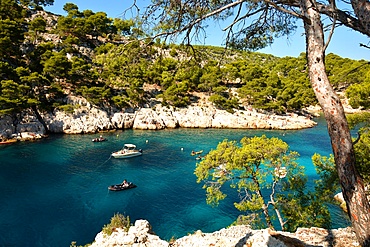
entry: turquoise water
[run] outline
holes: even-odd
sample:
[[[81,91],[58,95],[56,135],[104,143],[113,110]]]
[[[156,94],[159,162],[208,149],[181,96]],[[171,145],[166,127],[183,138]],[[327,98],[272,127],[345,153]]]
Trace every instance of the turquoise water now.
[[[132,222],[138,219],[147,219],[153,227],[154,232],[163,239],[168,240],[172,237],[179,238],[200,229],[204,232],[211,232],[227,226],[233,222],[239,213],[232,205],[232,198],[228,198],[217,207],[211,207],[205,203],[205,194],[201,184],[197,184],[194,172],[196,161],[194,157],[190,155],[190,151],[203,149],[205,153],[216,147],[218,143],[224,139],[239,141],[243,136],[259,136],[263,134],[280,138],[287,142],[292,149],[300,153],[300,163],[306,167],[308,176],[312,179],[316,176],[310,157],[316,152],[326,155],[331,153],[330,142],[324,120],[320,117],[318,126],[310,129],[295,131],[227,130],[221,129],[182,129],[151,131],[129,130],[112,132],[103,134],[109,141],[100,143],[90,142],[97,135],[53,135],[46,139],[35,142],[20,143],[0,147],[0,187],[0,246],[69,246],[72,241],[77,241],[78,246],[91,243],[96,235],[115,213],[121,213],[130,216]],[[133,143],[143,150],[143,155],[130,159],[110,159],[110,153],[121,148],[124,143]],[[124,178],[135,183],[138,187],[127,191],[115,192],[108,191],[107,186],[121,182]],[[333,206],[333,228],[347,226],[348,222],[345,215],[337,208]]]

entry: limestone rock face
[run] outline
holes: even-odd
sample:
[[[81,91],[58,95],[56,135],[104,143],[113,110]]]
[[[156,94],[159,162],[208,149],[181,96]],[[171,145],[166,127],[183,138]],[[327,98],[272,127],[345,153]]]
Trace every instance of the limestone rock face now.
[[[81,97],[69,96],[66,99],[66,103],[76,107],[72,113],[67,113],[56,109],[53,113],[45,114],[44,119],[48,127],[50,132],[55,133],[77,134],[88,133],[95,133],[102,130],[109,130],[115,128],[111,121],[110,117],[106,111],[99,109],[93,106],[85,99]]]
[[[95,108],[88,109],[84,107],[77,109],[73,114],[68,114],[64,112],[59,110],[55,111],[53,115],[49,115],[46,122],[50,131],[56,133],[76,134],[87,133],[95,133],[101,130],[106,130],[113,129],[113,125],[110,120],[106,112]]]
[[[41,138],[45,132],[44,126],[40,123],[35,115],[31,111],[27,111],[17,115],[19,116],[15,124],[14,119],[8,115],[0,116],[0,140],[14,139],[25,140],[32,140],[36,139]]]
[[[165,107],[157,105],[155,109],[151,108],[144,108],[137,111],[133,127],[135,129],[157,129],[183,127],[186,128],[220,128],[265,129],[283,129],[288,130],[308,128],[315,126],[317,124],[307,117],[299,116],[295,114],[283,115],[271,115],[259,113],[253,110],[237,110],[233,113],[217,109],[213,106],[189,106],[185,108],[179,108]]]
[[[192,235],[181,238],[175,241],[176,242],[170,246],[175,247],[184,247],[195,246],[204,247],[208,246],[221,247],[233,247],[237,246],[262,247],[266,246],[285,247],[287,246],[284,243],[276,239],[270,235],[267,229],[257,231],[253,230],[248,226],[244,226],[233,226],[229,228],[225,228],[215,232],[211,233],[203,233],[198,230]]]
[[[174,110],[173,107],[163,107],[158,105],[156,108],[156,112],[157,112],[159,118],[161,118],[166,128],[175,128],[179,127],[179,123],[178,120],[174,114]]]
[[[110,116],[102,110],[92,107],[87,103],[79,99],[73,103],[77,103],[81,106],[72,114],[67,114],[63,112],[57,111],[49,119],[49,127],[51,132],[64,133],[94,133],[101,130],[118,129],[127,129],[129,128],[147,130],[160,130],[166,128],[175,128],[179,127],[188,128],[235,128],[258,129],[300,129],[313,127],[316,123],[308,118],[293,114],[284,116],[276,115],[270,115],[259,113],[253,110],[238,110],[233,113],[217,109],[212,106],[191,106],[184,108],[178,108],[156,105],[149,108],[142,108],[129,112],[122,112],[114,113]]]
[[[96,236],[95,241],[90,247],[115,247],[134,246],[141,247],[147,246],[147,247],[151,246],[156,247],[168,247],[169,243],[161,239],[157,236],[151,233],[151,227],[148,221],[144,220],[137,220],[134,226],[131,226],[128,232],[126,232],[122,229],[118,228],[109,236],[101,232]]]
[[[157,113],[150,108],[141,108],[136,114],[134,121],[133,128],[136,129],[141,129],[156,130],[163,129],[166,127],[164,123]]]
[[[124,109],[124,111],[118,112],[111,109],[102,109],[92,105],[85,99],[81,97],[69,96],[64,101],[73,107],[73,112],[68,113],[60,110],[56,110],[51,113],[43,113],[41,116],[50,133],[82,134],[87,133],[94,133],[105,130],[125,129],[160,130],[166,128],[175,128],[179,127],[188,128],[220,128],[265,129],[283,129],[287,130],[309,128],[315,126],[315,122],[308,118],[294,114],[284,115],[275,115],[259,113],[253,109],[240,110],[236,110],[232,113],[218,109],[211,104],[203,105],[191,105],[185,108],[177,108],[158,104],[147,105],[147,107],[138,109]],[[21,136],[30,133],[33,135],[42,135],[46,133],[44,125],[40,122],[32,111],[27,111],[20,114],[17,121],[8,116],[2,116],[0,119],[0,138],[5,139],[15,136]]]
[[[111,119],[112,125],[117,129],[129,129],[133,127],[134,120],[135,118],[135,114],[133,113],[114,113],[114,114]]]
[[[15,127],[13,124],[13,120],[10,116],[6,115],[0,115],[0,139],[6,139],[11,138],[12,134],[15,133]]]
[[[215,109],[213,107],[205,108],[207,107],[193,106],[189,106],[189,107],[176,110],[173,112],[173,116],[175,116],[178,122],[180,127],[189,128],[211,128],[212,126],[213,117],[215,113]]]
[[[295,233],[276,231],[272,231],[268,229],[257,230],[253,230],[247,225],[232,226],[212,233],[204,233],[199,230],[193,234],[180,238],[173,242],[169,243],[161,239],[157,236],[151,233],[151,227],[148,221],[144,220],[137,220],[134,226],[130,227],[128,233],[119,228],[109,236],[106,235],[101,232],[96,237],[94,242],[90,247],[115,247],[119,246],[124,247],[132,246],[143,247],[207,247],[262,247],[285,247],[296,246],[305,247],[318,246],[327,247],[331,246],[336,247],[342,247],[359,246],[354,233],[351,228],[334,229],[330,230],[315,227],[311,228],[298,228]]]

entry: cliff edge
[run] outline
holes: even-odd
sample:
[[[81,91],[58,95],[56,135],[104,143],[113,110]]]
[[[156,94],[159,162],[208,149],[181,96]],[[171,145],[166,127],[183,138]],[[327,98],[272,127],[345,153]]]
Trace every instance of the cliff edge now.
[[[252,247],[262,247],[266,246],[273,247],[309,247],[318,246],[327,247],[331,246],[336,247],[344,247],[359,246],[355,234],[350,227],[330,230],[319,228],[298,228],[295,233],[276,231],[272,231],[268,229],[258,230],[253,230],[248,226],[243,225],[224,228],[218,231],[211,233],[204,233],[199,230],[192,234],[170,242],[161,239],[153,233],[149,222],[145,220],[137,220],[133,227],[132,225],[127,233],[123,229],[118,228],[109,236],[101,232],[96,237],[94,242],[90,247],[122,247],[135,246],[140,247],[142,246],[151,247],[241,247],[245,246]]]
[[[0,139],[6,139],[17,138],[21,140],[36,138],[41,137],[47,133],[86,134],[92,134],[102,131],[124,129],[158,130],[168,128],[227,128],[250,129],[277,129],[290,130],[310,128],[317,124],[308,116],[304,116],[293,113],[279,115],[259,112],[252,108],[240,109],[236,109],[233,113],[223,110],[217,108],[211,104],[200,104],[190,105],[184,108],[177,108],[169,106],[164,106],[159,103],[146,104],[144,107],[134,109],[130,108],[120,110],[104,109],[99,108],[91,104],[85,99],[81,97],[72,96],[68,96],[66,100],[68,104],[75,106],[73,112],[67,112],[59,110],[41,114],[42,121],[30,110],[17,115],[16,119],[8,115],[0,116]]]

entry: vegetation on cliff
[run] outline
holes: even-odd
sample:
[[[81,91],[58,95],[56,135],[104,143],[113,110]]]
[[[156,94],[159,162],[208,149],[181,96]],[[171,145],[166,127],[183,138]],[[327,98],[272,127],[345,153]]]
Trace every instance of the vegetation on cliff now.
[[[277,112],[298,111],[317,102],[309,82],[304,53],[297,58],[289,57],[280,58],[265,54],[206,46],[196,47],[162,43],[159,39],[155,42],[147,42],[137,39],[143,34],[133,20],[112,19],[102,12],[95,13],[90,10],[80,11],[75,4],[69,3],[64,6],[67,16],[57,16],[40,11],[41,7],[33,5],[28,7],[19,5],[16,1],[7,0],[2,2],[0,12],[2,19],[1,49],[0,53],[1,63],[0,114],[14,114],[31,107],[35,110],[51,110],[57,107],[67,110],[72,107],[64,104],[63,97],[68,94],[81,95],[97,106],[117,108],[141,106],[151,97],[156,96],[165,104],[182,107],[198,99],[191,93],[200,92],[208,94],[211,101],[221,108],[229,110],[248,105],[258,109]],[[333,54],[327,55],[328,71],[336,88],[343,90],[350,86],[349,95],[359,88],[363,90],[365,86],[359,83],[364,81],[369,66],[366,61],[357,61],[341,58]],[[158,89],[153,96],[144,91],[143,86],[151,83]],[[358,98],[351,101],[356,106],[367,106],[365,101]]]

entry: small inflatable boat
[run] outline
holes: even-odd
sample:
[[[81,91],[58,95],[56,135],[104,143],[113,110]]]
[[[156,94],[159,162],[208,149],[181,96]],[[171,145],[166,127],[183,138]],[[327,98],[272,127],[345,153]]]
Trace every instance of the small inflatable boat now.
[[[138,187],[137,186],[131,182],[129,183],[127,184],[129,185],[124,185],[120,184],[108,186],[108,189],[112,191],[120,191],[130,189]]]

